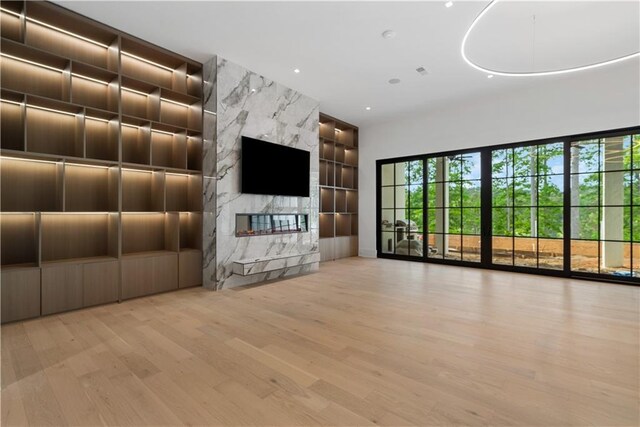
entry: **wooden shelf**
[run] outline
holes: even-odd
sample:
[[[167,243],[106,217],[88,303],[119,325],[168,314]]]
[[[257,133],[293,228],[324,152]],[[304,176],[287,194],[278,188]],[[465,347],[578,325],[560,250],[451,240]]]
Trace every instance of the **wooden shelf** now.
[[[325,261],[358,254],[357,242],[358,228],[358,178],[358,128],[324,114],[320,114],[320,181],[320,245],[321,259]]]
[[[0,59],[2,79],[2,87],[9,90],[41,96],[57,100],[70,101],[70,60],[37,50],[4,38],[0,42],[0,47],[3,55]]]
[[[64,173],[64,186],[65,208],[65,212],[118,212],[118,203],[119,171],[117,167],[109,167],[80,164],[65,164]]]
[[[0,143],[2,149],[9,149],[22,151],[25,147],[24,145],[25,141],[24,137],[25,125],[25,115],[24,96],[10,92],[2,91],[0,97],[3,101],[0,104],[0,121],[2,125],[0,128]]]
[[[180,224],[180,251],[196,250],[200,251],[202,248],[202,214],[198,212],[182,212],[179,214]]]
[[[118,113],[119,95],[118,90],[119,88],[118,75],[114,73],[94,67],[80,63],[72,62],[71,69],[71,102],[89,107]]]
[[[39,212],[62,211],[62,192],[63,166],[62,162],[49,162],[33,160],[3,157],[0,160],[0,182],[1,186],[0,203],[3,212]]]
[[[123,236],[122,245],[122,255],[160,251],[166,251],[177,252],[179,248],[179,218],[177,213],[143,213],[139,214],[122,214],[122,232]]]
[[[122,169],[122,208],[123,212],[163,212],[165,209],[165,189],[164,191],[165,176],[163,171],[152,171],[142,170]]]
[[[55,214],[41,214],[41,256],[42,262],[79,259],[95,257],[117,257],[117,247],[118,213],[75,213]]]
[[[6,322],[195,285],[202,283],[202,65],[47,2],[3,1],[0,16],[1,127],[0,144],[0,253],[2,257],[2,322]]]
[[[28,45],[66,57],[109,70],[117,71],[118,65],[118,34],[104,26],[98,25],[94,22],[88,25],[86,19],[46,2],[27,2],[26,36],[25,40]]]
[[[39,218],[37,214],[33,213],[9,214],[4,213],[0,215],[0,244],[2,248],[12,248],[9,250],[3,250],[0,252],[2,269],[12,267],[37,266],[39,261],[39,241],[38,237],[39,231]]]
[[[24,7],[24,2],[2,1],[2,8],[7,11],[0,11],[0,34],[2,38],[10,39],[15,41],[22,42],[24,37],[23,25]]]

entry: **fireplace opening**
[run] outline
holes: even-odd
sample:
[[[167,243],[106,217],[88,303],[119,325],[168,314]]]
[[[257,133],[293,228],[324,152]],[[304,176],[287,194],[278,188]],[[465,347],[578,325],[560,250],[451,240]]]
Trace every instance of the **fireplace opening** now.
[[[308,214],[236,214],[236,237],[242,237],[297,233],[303,233],[308,231]]]

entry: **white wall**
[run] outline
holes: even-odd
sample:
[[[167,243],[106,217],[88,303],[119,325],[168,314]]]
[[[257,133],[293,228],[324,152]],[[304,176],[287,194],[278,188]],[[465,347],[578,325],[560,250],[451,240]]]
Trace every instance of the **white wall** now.
[[[376,200],[375,161],[380,159],[491,145],[613,129],[640,125],[640,64],[636,61],[611,67],[560,76],[535,78],[534,84],[491,96],[484,96],[430,110],[413,113],[398,119],[360,126],[359,193],[359,244],[361,256],[376,256]]]

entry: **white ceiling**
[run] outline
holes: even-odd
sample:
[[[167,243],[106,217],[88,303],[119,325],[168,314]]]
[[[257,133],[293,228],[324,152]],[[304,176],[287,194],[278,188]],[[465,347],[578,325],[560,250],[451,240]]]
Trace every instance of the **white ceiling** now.
[[[489,1],[455,1],[452,8],[444,8],[444,1],[418,2],[269,2],[176,2],[58,1],[61,5],[136,36],[200,61],[205,61],[214,53],[304,93],[320,101],[322,111],[358,125],[372,121],[390,119],[418,109],[428,109],[441,104],[492,92],[499,92],[557,77],[518,78],[496,77],[490,80],[484,74],[469,67],[460,56],[460,43],[468,26]],[[606,1],[500,2],[480,21],[469,40],[468,56],[485,67],[513,71],[526,71],[562,68],[602,61],[640,50],[640,2],[636,1]],[[381,32],[392,28],[398,35],[392,39],[381,38]],[[612,67],[639,67],[640,61],[635,59]],[[414,70],[423,65],[430,73],[423,77]],[[391,85],[387,83],[390,78],[401,78],[401,84]],[[584,73],[607,73],[604,68]]]

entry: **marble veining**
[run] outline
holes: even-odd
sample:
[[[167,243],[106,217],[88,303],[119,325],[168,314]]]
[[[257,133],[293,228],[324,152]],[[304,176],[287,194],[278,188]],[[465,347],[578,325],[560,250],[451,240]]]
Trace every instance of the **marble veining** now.
[[[228,288],[316,270],[319,262],[307,255],[318,251],[319,233],[319,160],[318,137],[319,106],[318,102],[300,93],[217,56],[205,65],[205,78],[213,83],[215,93],[205,94],[205,110],[217,112],[209,124],[205,123],[205,130],[214,129],[212,143],[203,153],[204,170],[212,179],[204,184],[205,215],[204,230],[205,286],[214,289]],[[246,136],[310,151],[310,198],[240,194],[240,180],[241,136]],[[309,232],[305,233],[243,237],[235,237],[235,213],[309,213]],[[234,274],[234,262],[241,259],[288,256],[288,262],[276,261],[262,264],[248,276]],[[215,108],[211,105],[215,98]]]

